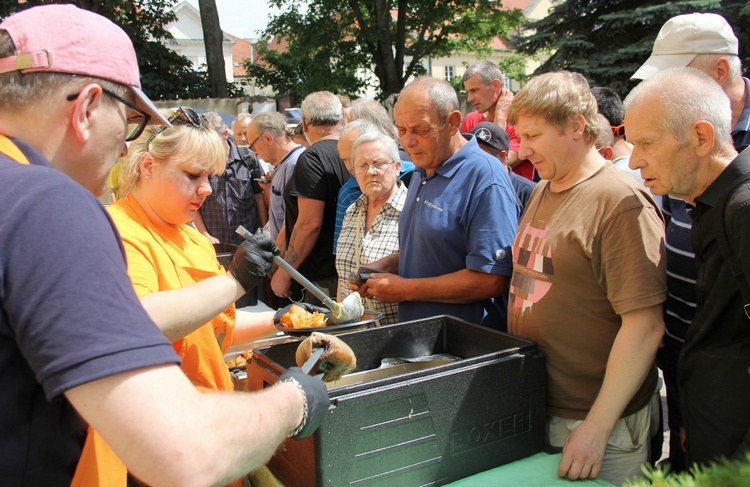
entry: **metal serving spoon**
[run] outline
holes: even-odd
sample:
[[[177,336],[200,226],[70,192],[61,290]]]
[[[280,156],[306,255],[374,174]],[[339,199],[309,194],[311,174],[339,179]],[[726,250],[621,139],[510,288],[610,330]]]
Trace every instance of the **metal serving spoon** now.
[[[333,300],[325,293],[306,278],[297,270],[279,256],[274,256],[274,262],[284,269],[288,274],[316,297],[327,307],[331,310],[331,316],[332,324],[342,324],[360,320],[364,312],[364,306],[361,298],[358,292],[354,292],[348,296],[340,303]],[[247,229],[240,225],[235,231],[247,241],[253,235]]]

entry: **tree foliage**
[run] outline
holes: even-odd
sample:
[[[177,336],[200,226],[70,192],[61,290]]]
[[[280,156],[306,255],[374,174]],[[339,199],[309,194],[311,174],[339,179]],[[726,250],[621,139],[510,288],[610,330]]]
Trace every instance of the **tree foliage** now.
[[[548,16],[540,20],[527,23],[521,35],[510,39],[521,54],[540,56],[545,53],[550,56],[537,70],[535,74],[563,69],[580,72],[586,76],[593,85],[608,86],[624,97],[638,82],[628,79],[650,55],[654,41],[662,25],[673,16],[696,12],[713,12],[723,14],[733,27],[740,40],[741,57],[746,61],[750,46],[750,38],[739,28],[750,19],[750,2],[737,0],[724,1],[716,0],[684,0],[680,1],[654,0],[566,0],[552,8]]]
[[[0,18],[4,18],[14,12],[35,6],[49,4],[74,4],[80,7],[103,15],[117,24],[127,33],[134,45],[138,60],[143,90],[153,99],[201,98],[211,96],[211,90],[205,73],[195,71],[189,60],[170,49],[166,44],[173,38],[164,26],[175,19],[172,8],[177,0],[26,0],[25,3],[4,1],[0,3]],[[238,95],[237,89],[231,89],[231,94]]]
[[[270,85],[280,94],[293,93],[299,98],[313,91],[325,89],[336,92],[352,95],[369,85],[378,87],[382,98],[400,91],[409,77],[425,73],[424,62],[430,58],[446,56],[456,52],[468,52],[487,56],[491,51],[489,44],[495,35],[504,36],[522,21],[521,10],[503,10],[498,0],[310,0],[302,3],[297,0],[271,0],[271,4],[281,12],[271,20],[264,34],[266,38],[273,36],[271,42],[258,46],[262,62],[257,64],[246,61],[245,66],[258,85]],[[287,49],[281,53],[273,43],[283,43]],[[376,81],[367,81],[361,73],[373,75]]]

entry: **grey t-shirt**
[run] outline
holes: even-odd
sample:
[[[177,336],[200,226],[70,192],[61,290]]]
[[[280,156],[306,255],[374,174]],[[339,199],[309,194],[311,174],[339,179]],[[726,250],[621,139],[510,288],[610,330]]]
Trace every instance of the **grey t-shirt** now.
[[[283,194],[285,189],[291,178],[299,156],[305,149],[303,145],[298,145],[287,154],[278,166],[274,168],[271,185],[271,194],[269,198],[269,206],[268,235],[275,241],[284,223],[285,206]]]

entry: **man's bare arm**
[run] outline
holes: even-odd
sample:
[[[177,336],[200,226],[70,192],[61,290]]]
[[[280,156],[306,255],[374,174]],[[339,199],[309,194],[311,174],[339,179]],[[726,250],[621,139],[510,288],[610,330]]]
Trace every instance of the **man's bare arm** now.
[[[502,295],[507,287],[509,281],[509,277],[480,272],[467,269],[462,270],[440,276],[427,278],[413,278],[407,279],[391,274],[375,274],[367,283],[369,294],[375,296],[383,302],[418,301],[426,301],[461,304],[474,302]]]
[[[599,394],[585,420],[567,438],[558,472],[559,476],[566,476],[572,479],[597,477],[600,470],[608,439],[618,419],[643,382],[654,363],[657,350],[664,331],[664,325],[661,304],[628,312],[622,315],[622,324],[609,355],[603,383]]]
[[[224,485],[265,463],[284,439],[302,421],[303,395],[293,383],[285,383],[257,393],[199,393],[176,365],[154,367],[118,374],[73,388],[65,394],[78,412],[101,435],[136,476],[151,486],[194,485]]]

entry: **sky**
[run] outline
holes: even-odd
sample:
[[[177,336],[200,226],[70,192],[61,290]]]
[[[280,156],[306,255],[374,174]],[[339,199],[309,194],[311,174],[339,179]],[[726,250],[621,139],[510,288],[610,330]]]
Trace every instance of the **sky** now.
[[[256,31],[265,29],[267,23],[271,15],[276,10],[271,10],[267,0],[216,0],[219,17],[222,30],[232,35],[242,38],[258,38],[260,33]],[[198,9],[198,0],[186,0],[191,4]]]

